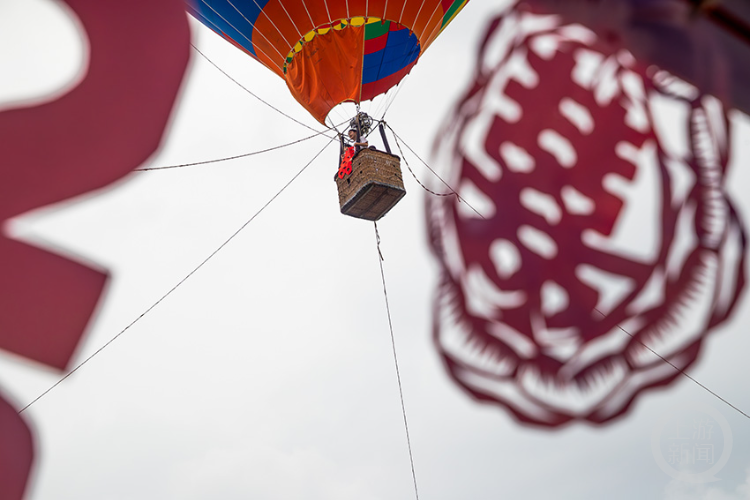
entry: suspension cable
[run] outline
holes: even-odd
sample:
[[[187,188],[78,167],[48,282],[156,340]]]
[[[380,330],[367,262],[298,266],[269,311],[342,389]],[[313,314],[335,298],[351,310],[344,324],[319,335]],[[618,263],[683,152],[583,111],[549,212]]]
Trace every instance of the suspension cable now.
[[[618,330],[619,329],[660,359],[674,369],[680,374],[690,380],[710,394],[724,403],[728,406],[747,418],[750,419],[750,415],[728,401],[690,375],[683,369],[673,363],[650,347],[634,335],[627,331],[617,323]],[[601,311],[595,308],[593,309],[603,317],[607,317]]]
[[[262,212],[288,188],[323,152],[330,144],[334,140],[331,138],[327,144],[309,161],[272,197],[253,215],[244,223],[230,236],[183,278],[160,298],[118,333],[89,356],[82,361],[47,389],[17,412],[22,413],[59,385],[84,365],[105,349],[163,301],[200,269],[220,251],[226,246]]]
[[[318,130],[298,120],[269,103],[254,93],[222,69],[202,52],[193,44],[191,43],[192,48],[203,57],[212,65],[232,81],[252,96],[260,101],[267,106],[294,122],[315,132],[319,132]],[[331,130],[329,129],[325,131]]]
[[[374,226],[376,239],[376,245],[379,258],[378,259],[383,287],[385,303],[390,333],[390,337],[395,368],[396,373],[405,432],[413,482],[416,500],[419,500],[418,490],[409,430],[404,400],[402,384],[397,355],[392,322],[385,279],[383,263],[383,257],[380,248],[380,237],[377,226],[377,222],[374,222]]]
[[[426,188],[416,177],[409,166],[410,171],[420,185],[429,192],[437,196],[446,196],[450,194],[455,195],[458,200],[466,205],[480,217],[486,220],[486,217],[482,214],[462,197],[459,194],[453,187],[449,184],[433,169],[405,142],[395,132],[390,125],[385,122],[383,122],[393,134],[399,150],[404,158],[406,158],[400,146],[399,141],[403,142],[407,149],[413,153],[428,169],[431,172],[452,192],[444,194],[437,193]]]
[[[268,148],[261,150],[228,157],[210,160],[167,166],[139,168],[133,171],[148,171],[172,169],[208,164],[233,160],[256,155],[284,148],[313,138],[325,134],[326,131],[322,131],[312,135],[284,144]],[[334,123],[333,128],[337,130]]]

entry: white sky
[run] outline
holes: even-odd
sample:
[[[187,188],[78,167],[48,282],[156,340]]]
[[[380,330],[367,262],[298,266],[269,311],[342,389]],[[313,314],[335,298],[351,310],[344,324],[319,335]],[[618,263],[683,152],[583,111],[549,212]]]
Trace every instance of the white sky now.
[[[334,181],[338,149],[332,146],[291,187],[194,276],[88,364],[24,413],[35,429],[38,451],[30,500],[293,499],[410,499],[413,492],[372,224],[340,215]],[[501,408],[472,402],[447,376],[431,341],[431,303],[438,269],[427,249],[423,210],[424,193],[407,173],[407,197],[378,225],[421,499],[549,498],[604,499],[664,498],[749,499],[750,422],[686,379],[640,396],[627,417],[600,429],[580,424],[549,432],[520,426]],[[49,240],[109,268],[113,275],[105,302],[72,363],[89,356],[155,302],[240,227],[326,143],[317,138],[282,151],[231,162],[157,172],[133,173],[114,188],[57,209],[27,216],[17,224],[30,237]],[[194,53],[162,150],[146,166],[163,166],[237,155],[305,137],[311,132],[266,108]],[[75,82],[84,48],[71,21],[57,4],[42,0],[0,1],[0,106],[60,91]],[[471,77],[478,40],[496,3],[473,0],[419,62],[387,114],[388,122],[411,146],[426,156],[439,123]],[[700,488],[675,482],[658,467],[651,450],[651,432],[665,412],[685,404],[709,405],[728,419],[735,440],[731,458],[712,485]],[[746,411],[750,410],[747,388],[750,312],[745,296],[730,323],[711,335],[691,376]],[[194,44],[252,91],[299,119],[315,126],[276,76],[193,21]],[[60,374],[0,351],[0,387],[19,408],[56,382]],[[750,214],[750,171],[750,119],[735,113],[735,147],[728,188],[742,214]],[[421,165],[411,162],[421,179],[429,175]]]

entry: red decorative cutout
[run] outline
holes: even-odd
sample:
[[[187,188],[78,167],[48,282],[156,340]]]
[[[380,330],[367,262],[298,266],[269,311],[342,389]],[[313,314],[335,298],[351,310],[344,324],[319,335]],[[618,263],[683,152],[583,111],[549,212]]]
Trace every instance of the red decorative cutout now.
[[[343,155],[340,167],[338,171],[338,175],[339,179],[343,179],[346,175],[350,175],[352,172],[352,160],[354,156],[355,152],[355,147],[348,147]]]
[[[123,3],[94,0],[65,0],[84,27],[90,48],[89,63],[85,77],[73,90],[56,100],[33,107],[14,109],[0,113],[0,222],[28,211],[104,187],[123,177],[147,159],[157,148],[166,125],[189,57],[189,29],[181,0],[135,0]],[[0,348],[59,369],[67,365],[96,306],[107,279],[103,272],[46,251],[10,239],[0,233]],[[0,482],[3,499],[22,499],[33,454],[30,433],[23,419],[0,398]]]
[[[553,427],[575,420],[603,423],[624,414],[641,389],[670,383],[679,373],[640,344],[645,343],[681,369],[696,361],[704,334],[728,317],[744,284],[745,235],[722,186],[727,159],[727,121],[718,103],[660,71],[647,71],[628,53],[605,44],[581,25],[561,25],[557,19],[518,9],[492,23],[480,55],[476,80],[449,120],[438,147],[444,177],[483,217],[452,199],[428,198],[427,211],[432,247],[442,266],[442,278],[435,304],[435,342],[453,379],[475,398],[504,405],[521,422]],[[658,131],[650,99],[660,96],[686,108],[685,138],[690,147],[681,157]]]

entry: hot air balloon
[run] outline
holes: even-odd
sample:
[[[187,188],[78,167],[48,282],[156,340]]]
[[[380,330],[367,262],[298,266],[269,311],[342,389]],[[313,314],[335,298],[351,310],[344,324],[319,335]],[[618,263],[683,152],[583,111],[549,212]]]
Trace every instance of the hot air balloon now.
[[[400,82],[417,62],[420,56],[469,0],[245,0],[186,0],[188,9],[199,21],[283,78],[295,99],[322,125],[332,109],[343,102],[360,103],[385,93]],[[379,220],[405,195],[398,157],[391,154],[381,125],[381,132],[388,153],[364,150],[345,161],[354,161],[355,168],[348,167],[345,176],[336,176],[341,212],[347,215],[368,220]],[[357,142],[361,131],[360,118],[363,114],[358,112],[356,120]],[[344,154],[344,139],[341,143]]]
[[[422,54],[469,0],[199,0],[186,0],[190,12],[205,25],[285,79],[290,92],[315,119],[323,124],[330,110],[340,103],[366,101],[386,92],[406,76]]]

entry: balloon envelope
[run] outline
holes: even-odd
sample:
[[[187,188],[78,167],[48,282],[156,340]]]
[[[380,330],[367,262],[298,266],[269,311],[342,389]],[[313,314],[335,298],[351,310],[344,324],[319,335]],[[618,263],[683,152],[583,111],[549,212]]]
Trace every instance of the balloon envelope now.
[[[322,124],[333,107],[347,101],[359,103],[373,98],[399,83],[409,72],[423,52],[469,0],[306,0],[186,0],[190,12],[205,25],[282,77],[295,98]]]

